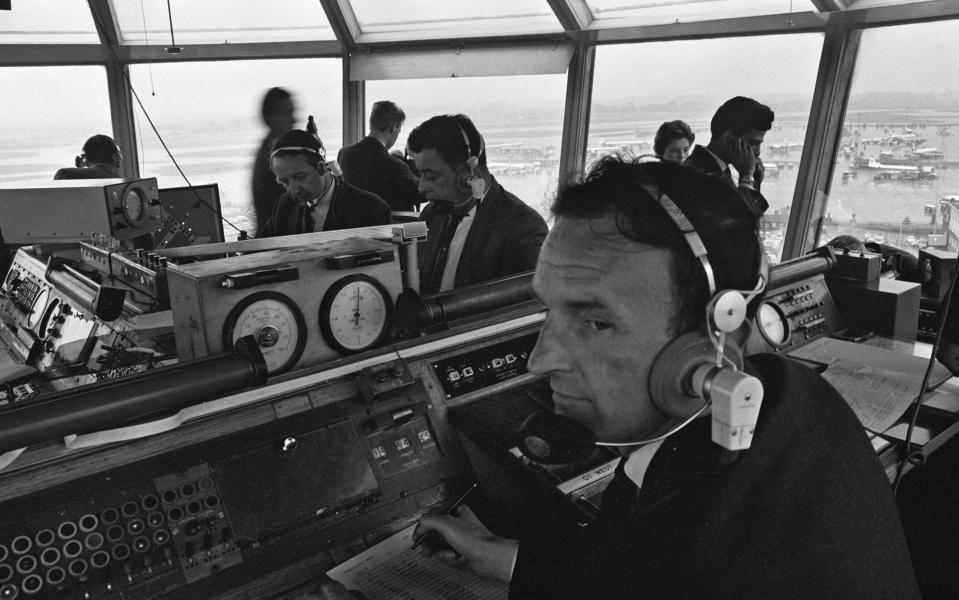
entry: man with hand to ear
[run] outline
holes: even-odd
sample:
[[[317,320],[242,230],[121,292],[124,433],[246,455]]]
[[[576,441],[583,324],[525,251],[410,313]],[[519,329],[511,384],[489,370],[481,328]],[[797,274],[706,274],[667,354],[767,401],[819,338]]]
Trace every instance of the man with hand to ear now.
[[[744,361],[739,350],[766,279],[755,219],[735,190],[719,180],[670,163],[630,163],[607,157],[582,182],[562,190],[551,208],[555,221],[539,255],[532,287],[548,312],[528,364],[529,371],[549,378],[556,419],[576,422],[601,443],[618,448],[623,457],[603,495],[597,520],[584,527],[568,522],[514,541],[493,534],[464,506],[453,515],[424,515],[415,535],[439,534],[451,549],[437,551],[437,559],[462,561],[479,575],[508,583],[511,599],[732,598],[919,598],[918,590],[889,483],[859,421],[838,393],[816,373],[779,355],[759,355]],[[725,406],[720,381],[757,379],[762,400],[753,429],[751,444],[737,446],[708,409]],[[716,305],[741,295],[734,322]],[[704,372],[711,385],[695,379]]]
[[[765,134],[772,126],[774,114],[770,108],[750,98],[739,96],[727,101],[718,109],[711,120],[711,139],[706,146],[697,145],[683,164],[706,174],[721,177],[731,186],[737,188],[752,213],[759,218],[768,208],[768,203],[759,191],[764,177],[764,167],[760,158],[761,148]],[[734,182],[730,168],[731,164],[736,170],[739,179]]]

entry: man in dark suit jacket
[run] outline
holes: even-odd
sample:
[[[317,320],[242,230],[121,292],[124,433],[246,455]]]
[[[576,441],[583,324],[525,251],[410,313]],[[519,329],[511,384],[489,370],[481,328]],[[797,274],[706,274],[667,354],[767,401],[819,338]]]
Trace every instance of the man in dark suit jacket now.
[[[276,141],[270,159],[271,167],[277,180],[286,190],[275,202],[271,215],[260,230],[258,238],[388,224],[392,221],[389,207],[377,196],[356,188],[334,176],[326,166],[323,148],[318,138],[302,130],[291,130]]]
[[[752,99],[740,96],[730,99],[717,110],[711,121],[711,139],[706,146],[696,145],[693,151],[683,164],[704,173],[721,177],[730,185],[737,188],[747,205],[757,218],[768,209],[768,203],[761,193],[760,188],[764,174],[760,153],[765,134],[772,126],[774,114],[770,108]],[[734,183],[729,167],[731,165],[736,168],[739,183]]]
[[[405,121],[405,113],[393,102],[385,100],[374,103],[369,120],[370,134],[358,143],[342,148],[338,155],[338,161],[342,169],[344,180],[357,187],[375,194],[385,200],[393,211],[408,211],[419,210],[422,199],[418,191],[418,179],[403,160],[389,153],[390,148],[394,145]]]
[[[122,155],[120,149],[111,137],[102,134],[98,134],[88,138],[83,147],[83,153],[75,159],[76,168],[60,168],[54,176],[54,180],[90,179],[121,178],[119,171],[122,163]]]
[[[433,547],[440,558],[455,559],[480,574],[510,584],[510,598],[536,599],[709,598],[809,598],[916,599],[919,593],[889,483],[861,424],[836,390],[814,372],[779,355],[758,355],[743,363],[730,346],[718,355],[714,347],[747,337],[743,324],[759,303],[765,277],[755,219],[736,192],[724,183],[669,162],[629,163],[608,156],[583,181],[561,192],[553,206],[554,225],[541,250],[532,286],[548,312],[527,365],[531,373],[548,376],[559,430],[568,441],[572,419],[598,440],[618,448],[624,457],[603,496],[597,520],[585,526],[564,523],[511,540],[492,534],[465,504],[452,515],[424,515],[413,538],[437,532],[451,548]],[[752,403],[755,428],[744,427],[736,437],[724,416]],[[725,310],[706,310],[722,297],[724,304],[741,294],[738,325]],[[746,371],[763,383],[761,400]],[[749,382],[750,395],[730,391]],[[752,434],[751,445],[739,444]]]
[[[427,120],[412,131],[408,140],[408,147],[417,169],[421,173],[419,189],[430,202],[421,215],[428,225],[428,239],[419,249],[420,293],[430,294],[534,269],[540,247],[547,233],[546,221],[535,211],[500,185],[490,174],[486,166],[485,147],[482,138],[470,119],[464,115],[440,115]]]

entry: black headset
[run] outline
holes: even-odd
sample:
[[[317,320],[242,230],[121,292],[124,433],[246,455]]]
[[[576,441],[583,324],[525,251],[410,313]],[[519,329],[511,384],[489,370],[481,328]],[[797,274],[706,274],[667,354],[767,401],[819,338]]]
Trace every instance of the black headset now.
[[[483,197],[486,191],[486,182],[478,172],[479,159],[485,152],[485,142],[481,134],[477,131],[480,143],[479,151],[474,154],[473,149],[465,129],[457,116],[453,116],[452,119],[461,133],[467,155],[466,165],[469,167],[469,174],[463,175],[457,175],[456,184],[457,188],[465,191],[469,189],[472,198],[479,200]]]
[[[716,279],[705,245],[688,218],[669,196],[653,187],[644,185],[645,191],[656,200],[680,231],[693,254],[702,265],[710,298],[707,303],[705,327],[679,336],[667,344],[656,358],[649,374],[649,394],[654,405],[673,420],[682,420],[663,434],[649,439],[620,443],[597,441],[590,430],[573,419],[545,410],[530,415],[520,428],[518,445],[526,456],[540,463],[566,463],[586,458],[597,446],[634,446],[661,440],[684,427],[701,415],[719,398],[744,398],[754,403],[757,411],[763,395],[761,381],[742,372],[743,358],[741,350],[727,335],[739,329],[746,321],[748,303],[763,291],[768,280],[766,256],[760,245],[760,261],[756,287],[752,290],[718,290]],[[725,447],[737,447],[738,439],[723,439],[742,435],[736,428],[723,428],[714,411],[713,440]]]

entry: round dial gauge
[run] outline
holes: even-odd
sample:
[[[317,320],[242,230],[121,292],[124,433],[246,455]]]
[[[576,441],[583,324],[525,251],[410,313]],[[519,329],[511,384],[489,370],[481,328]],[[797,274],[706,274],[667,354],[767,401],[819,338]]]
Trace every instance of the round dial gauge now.
[[[138,225],[144,220],[145,214],[145,200],[140,190],[136,188],[131,188],[125,192],[122,201],[123,215],[130,225]]]
[[[44,313],[49,297],[50,293],[49,289],[43,289],[37,296],[32,306],[31,311],[26,320],[26,324],[28,328],[33,329],[39,322]]]
[[[320,327],[324,338],[331,347],[343,353],[353,353],[363,351],[376,345],[385,337],[389,330],[392,305],[390,295],[383,285],[371,277],[364,275],[353,275],[338,280],[327,291],[321,304],[319,317]]]
[[[280,373],[288,370],[296,364],[302,355],[306,344],[306,324],[302,313],[291,299],[284,295],[274,292],[259,292],[246,297],[233,308],[225,321],[223,335],[224,347],[231,348],[239,338],[250,335],[255,338],[259,346],[270,374]]]
[[[758,324],[759,330],[766,342],[776,347],[780,347],[788,341],[790,330],[788,319],[782,309],[777,305],[771,302],[766,301],[761,303],[758,310],[756,319]]]

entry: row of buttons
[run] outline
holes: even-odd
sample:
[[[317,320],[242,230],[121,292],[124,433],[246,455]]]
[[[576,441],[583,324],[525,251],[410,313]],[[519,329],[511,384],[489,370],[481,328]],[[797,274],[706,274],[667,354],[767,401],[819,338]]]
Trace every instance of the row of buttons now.
[[[463,378],[468,378],[473,376],[475,372],[471,366],[463,367],[460,371],[452,370],[446,374],[449,381],[455,382]],[[506,365],[510,365],[516,362],[517,358],[514,354],[511,353],[501,358],[499,357],[491,359],[489,366],[494,369],[499,369]],[[480,367],[480,371],[484,370],[484,367]]]

